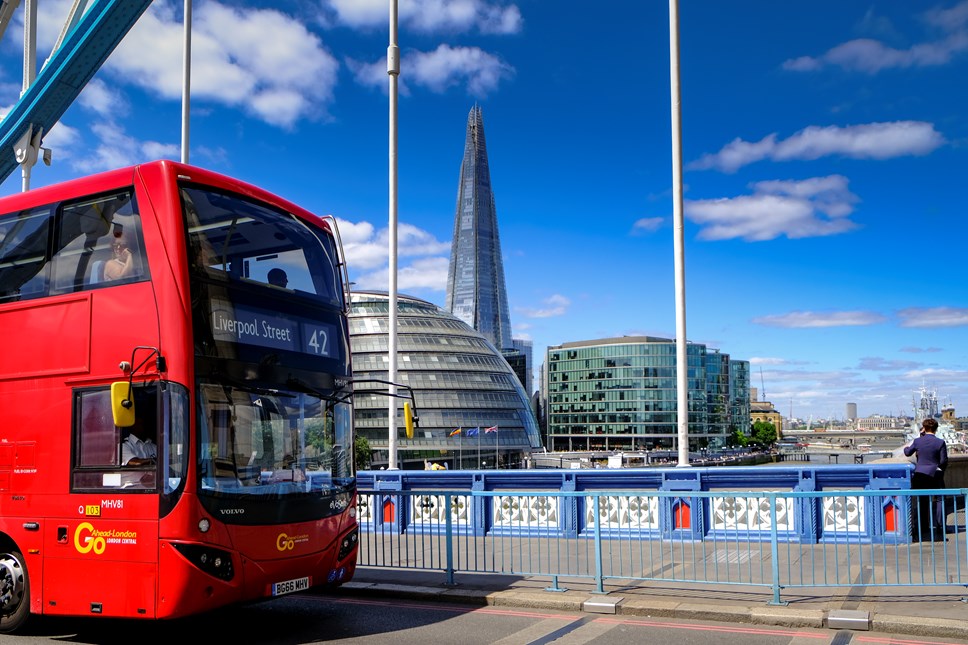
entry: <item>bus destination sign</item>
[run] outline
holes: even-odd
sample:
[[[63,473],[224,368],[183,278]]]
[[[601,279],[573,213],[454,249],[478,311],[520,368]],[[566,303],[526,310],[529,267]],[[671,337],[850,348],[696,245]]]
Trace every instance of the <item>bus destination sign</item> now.
[[[337,329],[334,325],[317,321],[311,321],[297,317],[280,315],[238,306],[225,306],[214,306],[211,321],[213,334],[216,340],[297,352],[331,358],[337,358]]]

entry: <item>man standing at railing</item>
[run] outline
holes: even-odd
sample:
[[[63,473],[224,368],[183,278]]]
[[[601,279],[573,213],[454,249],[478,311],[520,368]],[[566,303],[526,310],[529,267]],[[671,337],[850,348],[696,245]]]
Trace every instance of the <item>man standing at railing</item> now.
[[[922,423],[922,431],[919,437],[903,448],[904,454],[909,457],[913,454],[917,453],[917,462],[912,478],[912,490],[941,489],[945,487],[944,472],[948,463],[947,447],[944,441],[936,436],[938,422],[933,418],[926,418]],[[945,517],[943,499],[935,500],[932,514],[929,497],[919,497],[919,523],[916,538],[928,539],[929,535],[925,528],[931,526],[930,535],[936,539],[944,539]]]

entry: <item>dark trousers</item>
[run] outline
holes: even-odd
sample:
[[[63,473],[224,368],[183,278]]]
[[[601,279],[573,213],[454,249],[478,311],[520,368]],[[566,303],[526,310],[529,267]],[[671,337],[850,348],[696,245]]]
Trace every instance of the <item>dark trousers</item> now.
[[[918,523],[915,527],[915,536],[921,535],[926,537],[932,533],[932,529],[943,529],[946,522],[943,500],[932,496],[919,496],[918,501]],[[916,472],[912,475],[912,489],[916,490],[935,489],[941,489],[945,488],[943,473],[939,472],[932,476]]]

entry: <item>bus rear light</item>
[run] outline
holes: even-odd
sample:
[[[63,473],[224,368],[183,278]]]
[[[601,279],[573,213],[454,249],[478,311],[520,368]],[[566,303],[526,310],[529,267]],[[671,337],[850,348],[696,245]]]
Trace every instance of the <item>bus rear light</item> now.
[[[358,533],[358,529],[354,529],[351,533],[346,534],[341,540],[340,547],[337,557],[337,561],[342,560],[348,556],[357,546],[359,537]]]
[[[228,581],[234,577],[234,569],[230,552],[207,546],[184,544],[174,544],[175,549],[199,569],[217,578]]]

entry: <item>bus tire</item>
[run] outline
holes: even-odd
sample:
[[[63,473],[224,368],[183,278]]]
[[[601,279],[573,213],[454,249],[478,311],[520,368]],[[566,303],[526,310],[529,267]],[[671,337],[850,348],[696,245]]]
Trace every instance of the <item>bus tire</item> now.
[[[22,627],[29,616],[30,601],[29,596],[29,580],[23,555],[17,550],[12,549],[6,552],[0,552],[0,633],[10,633],[16,631]]]

